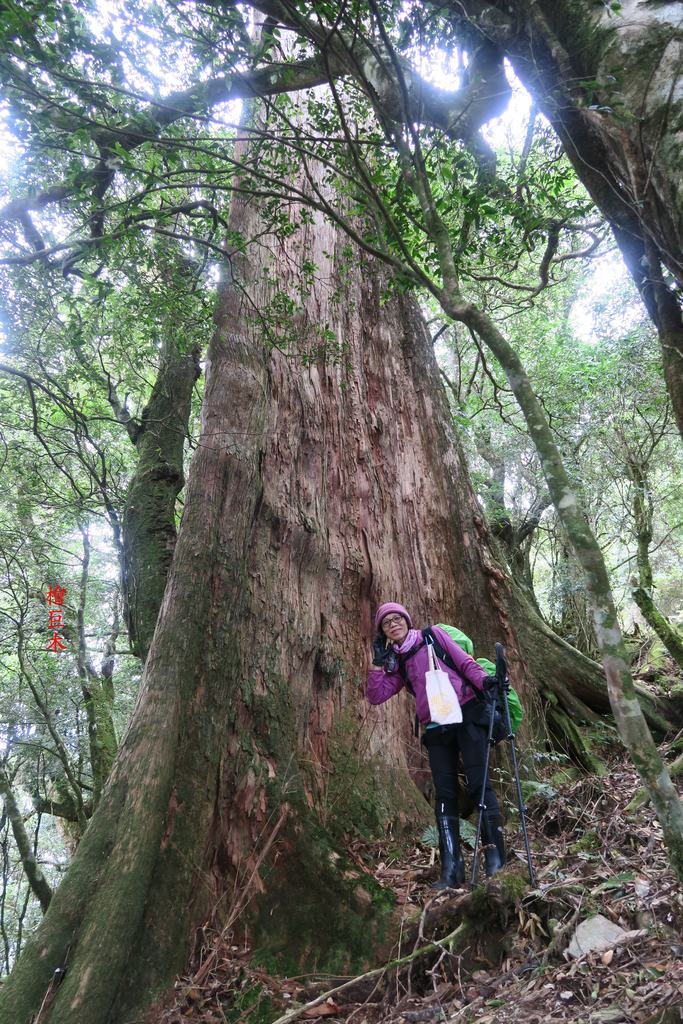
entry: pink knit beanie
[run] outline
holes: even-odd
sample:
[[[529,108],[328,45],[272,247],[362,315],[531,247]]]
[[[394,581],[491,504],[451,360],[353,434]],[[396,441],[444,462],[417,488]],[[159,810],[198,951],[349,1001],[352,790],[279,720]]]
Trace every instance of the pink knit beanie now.
[[[412,628],[412,621],[410,616],[406,609],[401,604],[389,602],[381,605],[377,611],[375,618],[375,628],[379,631],[382,622],[385,617],[392,613],[397,613],[403,616],[406,620],[409,628]]]

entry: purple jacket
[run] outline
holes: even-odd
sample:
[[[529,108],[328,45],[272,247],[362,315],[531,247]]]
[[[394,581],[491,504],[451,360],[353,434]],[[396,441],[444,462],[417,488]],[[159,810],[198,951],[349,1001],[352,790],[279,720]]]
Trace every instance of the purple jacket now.
[[[455,643],[447,633],[436,626],[430,626],[434,636],[443,649],[450,655],[457,672],[447,666],[437,658],[437,665],[447,673],[462,706],[476,697],[468,683],[483,692],[483,682],[487,674],[481,666],[459,646]],[[430,722],[429,707],[426,692],[425,675],[429,667],[427,649],[425,644],[405,662],[405,672],[415,693],[417,714],[422,725]],[[367,696],[369,703],[376,705],[383,703],[398,693],[405,685],[398,671],[394,673],[385,672],[384,668],[372,668],[368,673]]]

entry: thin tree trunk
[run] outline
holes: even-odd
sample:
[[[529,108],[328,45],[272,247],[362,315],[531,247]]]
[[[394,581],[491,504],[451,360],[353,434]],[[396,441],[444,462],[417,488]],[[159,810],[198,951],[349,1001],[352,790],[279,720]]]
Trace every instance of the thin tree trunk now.
[[[160,329],[162,336],[161,358],[149,400],[138,420],[133,417],[118,394],[110,373],[93,369],[82,349],[76,349],[75,353],[85,371],[104,389],[117,420],[125,429],[136,450],[137,463],[127,491],[122,522],[113,508],[108,504],[109,516],[120,561],[124,619],[127,627],[131,650],[144,661],[147,655],[161,604],[177,538],[176,517],[177,498],[184,485],[184,444],[187,436],[194,384],[200,376],[200,349],[198,345],[185,352],[180,344],[175,326],[162,322]],[[159,267],[169,290],[173,283],[167,257],[162,250],[159,256]],[[198,269],[175,253],[174,257],[189,278],[196,277]]]
[[[660,639],[671,657],[679,667],[683,669],[683,640],[657,607],[653,598],[654,582],[649,552],[652,541],[652,518],[653,510],[646,465],[634,458],[628,460],[629,475],[633,485],[633,516],[636,529],[637,551],[636,560],[639,574],[638,585],[632,591],[633,598],[646,621]]]
[[[186,353],[179,350],[176,339],[165,338],[159,369],[149,401],[142,414],[140,425],[128,420],[128,430],[138,454],[136,470],[128,489],[123,519],[123,555],[122,574],[125,616],[132,650],[144,661],[147,655],[156,623],[176,542],[176,500],[184,485],[183,452],[187,433],[193,387],[200,374],[198,348]]]
[[[44,913],[46,912],[52,897],[52,890],[43,873],[37,863],[30,839],[25,827],[23,817],[15,799],[10,780],[4,767],[0,767],[0,792],[11,827],[27,880]]]
[[[683,641],[678,633],[671,625],[667,618],[660,612],[651,596],[651,592],[642,585],[632,590],[632,596],[645,620],[659,638],[671,657],[679,667],[683,670]]]
[[[82,528],[83,552],[80,594],[77,615],[78,642],[77,659],[78,672],[87,716],[93,796],[92,803],[96,807],[115,758],[117,746],[116,734],[112,714],[112,705],[96,670],[88,656],[85,633],[85,607],[89,572],[90,550],[89,538],[86,530]]]
[[[538,452],[545,478],[558,515],[585,575],[587,592],[591,607],[596,638],[603,662],[611,706],[622,738],[644,782],[660,822],[672,867],[679,878],[683,881],[683,806],[650,733],[636,693],[602,554],[579,504],[578,499],[565,470],[543,410],[516,353],[490,319],[478,309],[457,301],[443,303],[454,318],[465,323],[478,333],[500,362],[525,418],[530,435]]]
[[[586,596],[585,584],[581,570],[574,559],[568,545],[560,538],[559,545],[560,549],[555,564],[553,575],[553,588],[556,593],[555,603],[560,607],[551,624],[557,632],[588,657],[595,657],[598,649],[594,632],[591,615]]]

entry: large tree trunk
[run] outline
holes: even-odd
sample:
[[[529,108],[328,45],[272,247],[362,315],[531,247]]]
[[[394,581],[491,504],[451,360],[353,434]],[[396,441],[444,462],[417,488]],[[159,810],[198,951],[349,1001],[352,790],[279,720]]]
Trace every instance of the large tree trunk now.
[[[397,295],[384,302],[385,271],[361,258],[351,273],[342,254],[348,243],[318,219],[272,252],[282,289],[298,284],[291,270],[305,252],[320,268],[299,326],[302,339],[328,323],[344,349],[344,363],[321,354],[307,367],[266,346],[256,313],[273,297],[261,237],[258,264],[234,256],[209,354],[201,440],[190,474],[183,522],[136,709],[98,809],[36,935],[0,994],[0,1022],[24,1024],[43,1002],[55,968],[66,965],[65,981],[48,995],[48,1023],[117,1024],[144,1008],[188,962],[195,926],[208,920],[217,928],[238,917],[248,900],[250,939],[282,961],[282,968],[343,970],[369,957],[386,924],[386,904],[371,882],[338,858],[338,840],[353,828],[379,831],[389,818],[418,820],[426,807],[407,775],[421,757],[410,741],[411,708],[407,695],[382,708],[369,710],[363,693],[374,607],[383,599],[400,599],[410,606],[417,621],[451,620],[470,633],[482,654],[498,639],[506,642],[516,684],[534,711],[534,683],[556,688],[575,717],[591,717],[590,702],[608,701],[597,667],[533,627],[533,614],[494,557],[461,454],[446,432],[448,414],[427,331],[412,299]],[[259,228],[256,213],[238,202],[233,227],[247,237]],[[335,932],[320,925],[334,916]]]
[[[683,19],[680,2],[651,2],[622,0],[619,9],[589,0],[541,0],[531,5],[524,0],[483,4],[477,0],[452,3],[454,16],[469,34],[475,25],[486,39],[499,45],[557,133],[576,172],[611,225],[621,252],[660,337],[665,376],[680,430],[683,435],[683,324],[679,297],[671,284],[683,285]]]

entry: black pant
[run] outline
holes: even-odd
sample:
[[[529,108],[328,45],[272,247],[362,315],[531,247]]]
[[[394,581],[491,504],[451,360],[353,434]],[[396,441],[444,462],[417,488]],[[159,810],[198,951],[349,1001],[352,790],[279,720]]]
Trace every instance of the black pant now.
[[[467,708],[462,724],[436,727],[426,730],[423,740],[428,750],[430,766],[435,786],[437,812],[455,816],[459,814],[458,799],[458,762],[461,755],[467,792],[474,805],[478,807],[481,795],[487,744],[487,725],[485,708]],[[500,807],[495,793],[488,778],[484,797],[486,817],[500,817]]]

